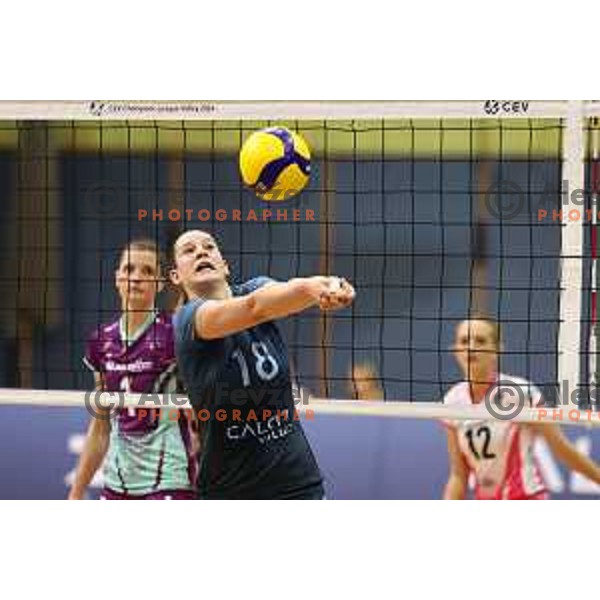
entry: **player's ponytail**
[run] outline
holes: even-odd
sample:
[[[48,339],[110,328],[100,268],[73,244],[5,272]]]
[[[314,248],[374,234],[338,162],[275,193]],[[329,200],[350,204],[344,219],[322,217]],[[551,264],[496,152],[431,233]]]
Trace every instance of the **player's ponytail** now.
[[[183,286],[174,284],[170,278],[168,278],[168,288],[173,291],[175,298],[174,304],[172,310],[175,311],[182,307],[189,299],[187,294]],[[175,250],[175,242],[170,246],[169,257],[169,270],[176,269]]]

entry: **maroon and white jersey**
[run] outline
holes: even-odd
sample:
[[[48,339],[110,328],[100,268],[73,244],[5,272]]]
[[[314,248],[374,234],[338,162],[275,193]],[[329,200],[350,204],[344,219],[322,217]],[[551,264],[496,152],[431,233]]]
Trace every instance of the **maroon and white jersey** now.
[[[110,446],[104,468],[105,484],[113,491],[121,494],[146,495],[165,490],[186,490],[192,488],[195,477],[195,460],[193,456],[191,424],[183,412],[172,410],[152,410],[151,405],[144,411],[133,408],[121,409],[111,420]],[[122,320],[99,326],[88,341],[84,362],[94,372],[101,374],[105,390],[144,393],[175,391],[175,358],[172,320],[168,313],[152,313],[131,339],[127,339]]]

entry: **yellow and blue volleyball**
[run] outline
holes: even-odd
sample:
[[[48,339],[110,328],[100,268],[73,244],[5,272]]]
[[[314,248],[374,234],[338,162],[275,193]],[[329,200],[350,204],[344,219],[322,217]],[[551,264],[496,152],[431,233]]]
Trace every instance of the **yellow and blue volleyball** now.
[[[299,134],[282,127],[272,127],[252,133],[245,141],[240,152],[239,161],[241,176],[244,184],[253,190],[257,196],[266,201],[280,201],[285,200],[299,193],[306,185],[310,176],[310,153],[307,143]]]

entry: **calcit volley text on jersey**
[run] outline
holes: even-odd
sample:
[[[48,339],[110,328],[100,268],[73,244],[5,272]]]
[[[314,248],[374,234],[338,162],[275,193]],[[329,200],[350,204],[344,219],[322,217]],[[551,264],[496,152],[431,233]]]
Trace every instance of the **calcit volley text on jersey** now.
[[[194,299],[182,307],[175,317],[175,335],[178,366],[195,412],[203,411],[199,424],[201,435],[199,495],[204,498],[317,498],[323,495],[321,475],[301,424],[295,417],[287,351],[277,327],[273,322],[263,323],[237,334],[214,340],[203,340],[195,337],[194,316],[204,303],[204,299]],[[261,277],[232,288],[234,296],[246,295],[271,282],[269,278]]]
[[[188,490],[193,488],[195,458],[191,454],[191,436],[190,423],[182,411],[177,419],[170,418],[171,413],[163,409],[162,414],[148,408],[145,416],[135,409],[121,409],[111,420],[110,446],[104,468],[105,485],[116,492],[137,495],[144,495],[163,490]],[[102,375],[105,389],[109,391],[162,392],[175,378],[175,359],[172,321],[168,314],[158,313],[150,316],[146,324],[140,328],[133,339],[125,340],[121,321],[117,321],[99,327],[88,341],[84,363],[92,370]]]

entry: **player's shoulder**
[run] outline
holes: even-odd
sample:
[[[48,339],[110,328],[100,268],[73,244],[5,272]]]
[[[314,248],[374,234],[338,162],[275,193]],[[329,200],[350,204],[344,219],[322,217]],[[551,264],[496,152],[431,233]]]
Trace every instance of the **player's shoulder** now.
[[[265,275],[252,278],[242,283],[235,286],[234,293],[237,295],[243,295],[251,293],[264,286],[275,282],[275,280]]]
[[[533,386],[534,384],[528,380],[523,377],[513,375],[505,373],[500,373],[498,376],[498,382],[501,383],[505,382],[508,383],[512,383],[516,385],[523,386]]]
[[[93,371],[99,371],[109,351],[120,343],[119,320],[116,320],[96,325],[89,333],[86,341],[84,357],[84,364]]]
[[[522,377],[501,373],[498,377],[497,385],[500,387],[511,387],[519,391],[520,395],[526,398],[529,398],[531,403],[536,404],[542,396],[540,389],[532,382]]]
[[[172,314],[168,312],[160,310],[155,312],[153,327],[148,329],[145,334],[146,338],[149,342],[150,346],[163,351],[170,355],[173,347],[175,335],[175,331]]]
[[[160,328],[168,329],[172,329],[173,325],[173,316],[170,312],[162,311],[157,311],[155,318],[155,325]]]
[[[195,332],[195,319],[196,311],[206,303],[211,301],[200,297],[195,297],[188,300],[176,310],[172,317],[173,335],[176,344],[181,345],[180,347],[192,348],[196,349],[206,341],[196,337]]]
[[[88,338],[89,342],[102,341],[106,341],[114,338],[118,338],[120,334],[119,325],[119,319],[114,319],[114,320],[96,325],[90,332]]]
[[[462,405],[471,404],[471,401],[468,383],[464,381],[462,381],[455,384],[448,390],[444,396],[443,401],[444,405]]]

